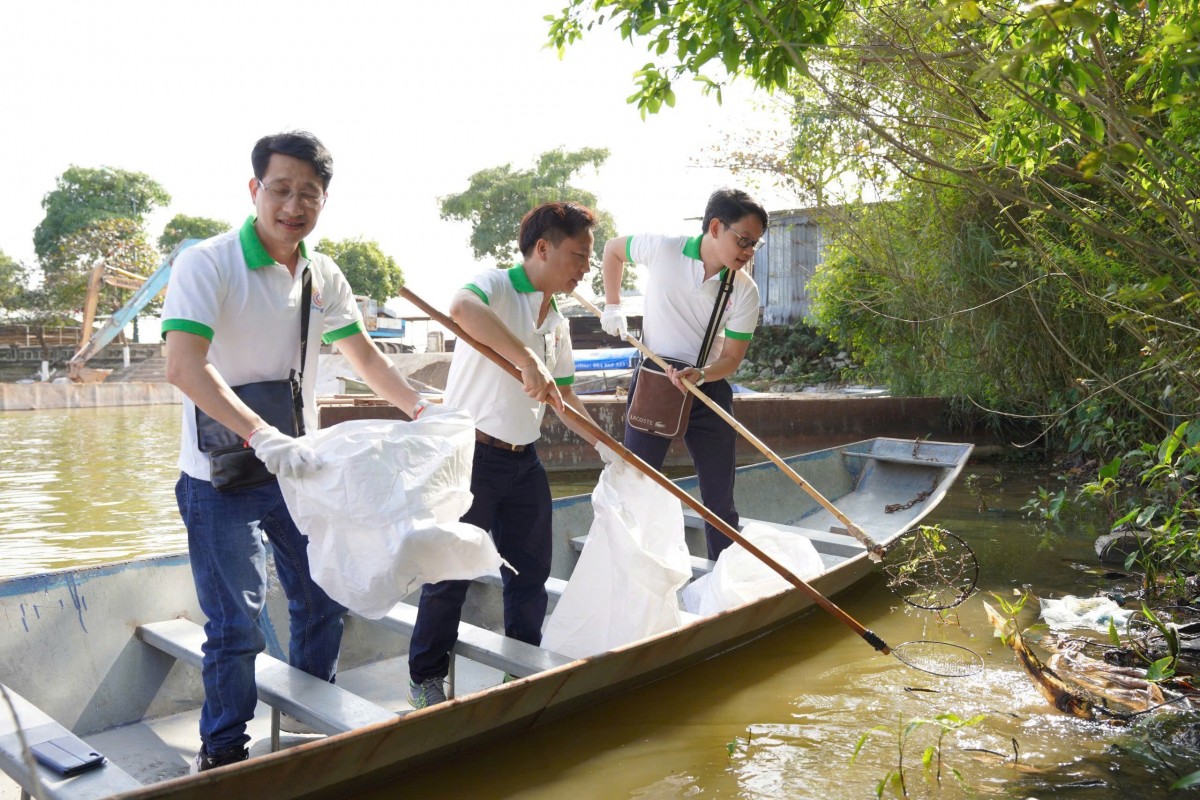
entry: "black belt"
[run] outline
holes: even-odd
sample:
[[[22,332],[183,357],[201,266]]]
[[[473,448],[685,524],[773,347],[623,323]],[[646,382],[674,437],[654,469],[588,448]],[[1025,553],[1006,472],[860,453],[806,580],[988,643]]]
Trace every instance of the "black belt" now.
[[[512,444],[476,430],[475,435],[477,442],[503,450],[520,453],[526,450],[529,445]]]

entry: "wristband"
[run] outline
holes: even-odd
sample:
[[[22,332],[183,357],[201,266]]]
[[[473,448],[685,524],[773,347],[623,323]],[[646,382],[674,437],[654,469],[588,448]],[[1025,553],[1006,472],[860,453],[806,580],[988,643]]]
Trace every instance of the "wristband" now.
[[[426,399],[420,399],[414,407],[411,417],[411,419],[415,421],[430,404]]]
[[[253,429],[243,442],[243,448],[251,448],[250,440],[258,433],[270,427],[269,425],[264,425]]]

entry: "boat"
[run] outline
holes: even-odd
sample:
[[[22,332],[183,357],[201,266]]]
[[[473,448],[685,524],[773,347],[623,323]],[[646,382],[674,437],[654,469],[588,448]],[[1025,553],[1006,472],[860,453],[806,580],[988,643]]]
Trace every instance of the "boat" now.
[[[815,611],[810,597],[793,587],[711,616],[688,616],[680,627],[578,660],[503,637],[497,574],[472,583],[453,663],[451,701],[415,711],[402,698],[407,676],[406,637],[416,616],[412,596],[381,620],[347,618],[337,686],[315,680],[279,661],[287,621],[285,600],[273,581],[264,622],[269,651],[258,656],[259,713],[250,726],[252,759],[192,776],[186,773],[198,745],[201,621],[186,553],[40,573],[0,581],[0,679],[22,722],[26,744],[58,740],[91,748],[107,757],[104,765],[66,778],[40,765],[31,769],[11,716],[0,698],[0,765],[10,778],[0,778],[0,799],[14,798],[38,776],[45,796],[77,800],[96,798],[209,798],[218,790],[230,797],[287,800],[352,792],[392,780],[404,772],[566,715],[734,648]],[[924,519],[935,508],[965,466],[972,444],[876,438],[790,457],[786,463],[875,540],[884,545]],[[735,492],[743,524],[755,520],[812,540],[826,569],[810,585],[831,599],[878,569],[858,542],[845,534],[837,520],[770,462],[740,467]],[[551,609],[569,579],[592,520],[590,495],[555,500]],[[293,738],[277,730],[282,711],[329,735]],[[686,536],[692,554],[705,552],[700,517],[685,507]],[[714,563],[692,555],[693,575],[709,572]],[[686,491],[697,493],[695,477],[676,481]],[[505,671],[518,679],[503,683]]]

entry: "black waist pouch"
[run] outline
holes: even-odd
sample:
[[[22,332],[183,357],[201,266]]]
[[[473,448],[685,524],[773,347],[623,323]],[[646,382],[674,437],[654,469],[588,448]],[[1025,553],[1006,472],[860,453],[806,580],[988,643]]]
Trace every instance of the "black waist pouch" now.
[[[232,491],[260,486],[276,479],[264,464],[236,433],[215,420],[196,407],[197,442],[199,450],[209,455],[211,470],[210,482],[217,491]],[[231,387],[235,394],[269,424],[290,436],[304,435],[303,402],[299,381],[293,378],[258,382]]]

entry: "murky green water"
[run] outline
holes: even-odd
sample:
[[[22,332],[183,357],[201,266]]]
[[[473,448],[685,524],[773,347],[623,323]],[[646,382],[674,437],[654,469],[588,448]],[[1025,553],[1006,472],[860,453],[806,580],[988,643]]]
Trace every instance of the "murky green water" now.
[[[936,679],[876,653],[854,634],[820,611],[748,646],[553,724],[419,771],[388,787],[359,796],[364,800],[398,797],[591,798],[871,798],[882,778],[903,765],[908,797],[1064,797],[1100,800],[1165,796],[1176,775],[1159,761],[1122,747],[1120,730],[1052,713],[989,630],[978,595],[945,620],[906,609],[879,580],[869,580],[836,602],[893,646],[908,640],[941,639],[973,648],[986,659],[987,671],[971,679]],[[179,407],[163,406],[0,414],[0,576],[184,549],[185,541],[173,500]],[[1022,589],[1041,596],[1088,595],[1107,584],[1091,550],[1092,532],[1081,522],[1051,538],[1022,518],[1019,508],[1036,484],[1053,485],[1052,479],[1025,465],[1002,468],[972,465],[931,519],[966,538],[980,556],[980,589],[1007,595]],[[919,724],[906,739],[901,762],[898,732],[911,723],[945,714],[982,720],[942,739],[940,782],[920,765],[924,749],[937,744],[936,724]],[[559,494],[591,490],[592,475],[556,476]],[[851,765],[860,736],[868,738]],[[900,786],[890,785],[884,796],[896,796]]]

